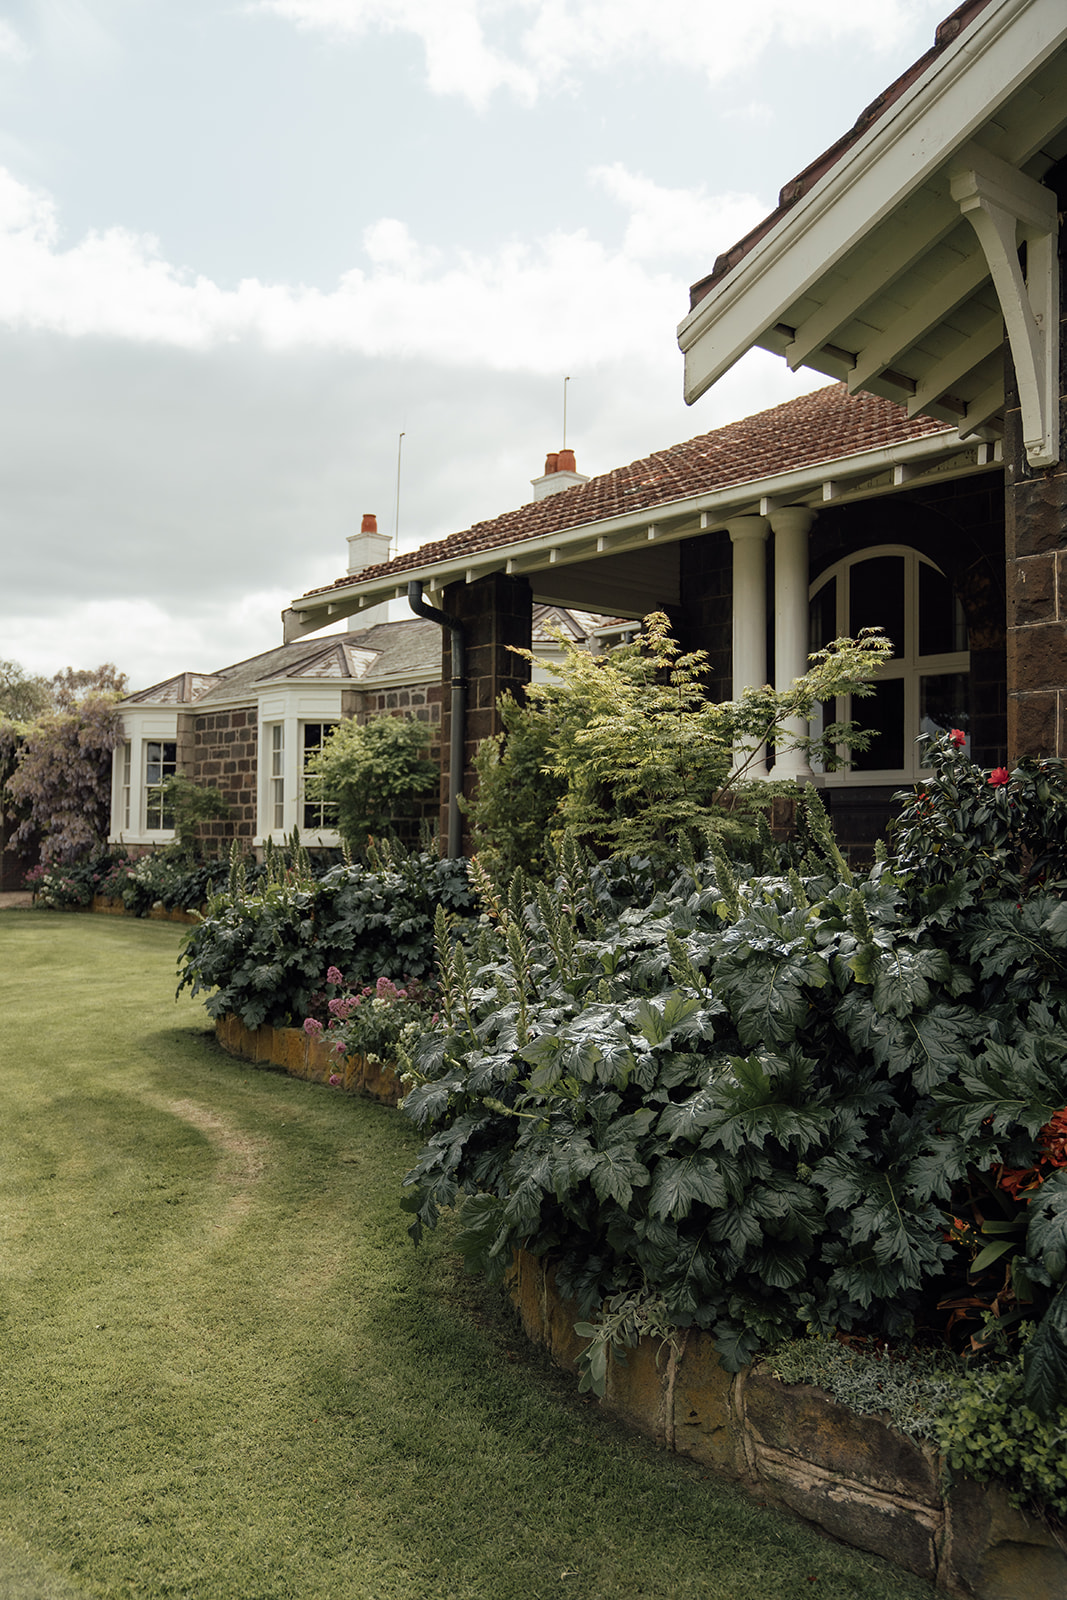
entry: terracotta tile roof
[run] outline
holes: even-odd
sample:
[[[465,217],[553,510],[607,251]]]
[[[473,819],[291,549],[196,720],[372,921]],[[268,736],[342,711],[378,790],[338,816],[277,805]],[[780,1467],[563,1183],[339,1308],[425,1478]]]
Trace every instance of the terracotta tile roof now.
[[[692,286],[690,292],[690,309],[695,308],[712,287],[730,273],[766,234],[770,232],[782,218],[841,158],[932,64],[962,31],[993,0],[966,0],[937,26],[934,44],[869,105],[865,108],[849,130],[780,190],[778,206],[739,241],[717,258],[711,273]]]
[[[390,577],[527,540],[538,539],[614,517],[650,510],[698,495],[946,430],[945,424],[922,416],[910,421],[902,407],[868,393],[850,397],[844,384],[835,384],[659,452],[540,501],[536,501],[355,574],[346,574],[334,583],[307,592],[311,595],[385,575]]]

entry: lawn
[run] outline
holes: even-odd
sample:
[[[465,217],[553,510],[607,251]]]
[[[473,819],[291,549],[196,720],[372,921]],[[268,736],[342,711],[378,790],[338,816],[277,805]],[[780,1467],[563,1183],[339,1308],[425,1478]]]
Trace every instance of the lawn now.
[[[706,1600],[917,1600],[932,1590],[876,1560],[838,1546],[609,1423],[526,1343],[506,1305],[459,1269],[444,1231],[414,1251],[396,1201],[417,1137],[397,1112],[233,1061],[218,1049],[198,1003],[172,1000],[180,929],[168,924],[30,912],[0,914],[0,1350],[0,1595],[5,1600],[188,1597],[204,1600]]]

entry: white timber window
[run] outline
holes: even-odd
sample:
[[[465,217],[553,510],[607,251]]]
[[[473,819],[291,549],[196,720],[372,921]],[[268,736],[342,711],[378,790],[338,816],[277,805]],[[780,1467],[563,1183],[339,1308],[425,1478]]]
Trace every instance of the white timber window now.
[[[301,725],[302,759],[300,778],[301,791],[300,798],[301,830],[308,831],[335,830],[337,826],[337,806],[326,801],[319,790],[319,780],[307,771],[309,761],[322,747],[324,741],[337,724],[331,721],[305,722]]]
[[[838,752],[849,765],[821,777],[825,785],[915,782],[924,770],[917,736],[960,728],[966,733],[969,752],[969,656],[965,616],[946,576],[926,557],[907,546],[882,546],[861,551],[838,562],[815,581],[810,590],[811,649],[819,649],[836,637],[855,636],[865,627],[879,627],[893,642],[894,654],[880,672],[873,697],[843,697],[823,707],[822,716],[812,727],[813,733],[831,721],[855,721],[862,727],[877,730],[867,752]]]
[[[132,741],[126,740],[120,749],[118,765],[119,771],[118,828],[128,834],[131,824],[131,787],[132,765]]]
[[[285,732],[283,723],[277,722],[268,725],[265,731],[267,735],[266,749],[268,758],[267,781],[267,814],[269,830],[285,830]]]
[[[177,769],[177,742],[158,740],[148,740],[144,748],[144,806],[145,828],[148,832],[173,830],[174,820],[166,801],[164,786],[169,778],[175,776]]]

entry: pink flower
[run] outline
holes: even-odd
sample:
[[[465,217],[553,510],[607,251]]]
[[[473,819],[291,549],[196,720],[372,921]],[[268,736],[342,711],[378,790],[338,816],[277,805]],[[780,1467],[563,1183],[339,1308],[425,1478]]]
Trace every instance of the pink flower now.
[[[393,999],[397,998],[397,991],[396,987],[391,980],[386,977],[381,977],[377,980],[376,989],[377,996],[382,998]]]
[[[330,1086],[341,1086],[343,1082],[342,1077],[337,1074],[330,1074],[328,1081]]]
[[[987,781],[990,786],[996,787],[1000,787],[1008,784],[1010,780],[1010,773],[1008,769],[1004,767],[999,767],[992,770]]]
[[[344,983],[343,975],[339,969],[335,966],[331,965],[328,969],[326,976],[326,981],[331,984],[336,985],[340,985]]]
[[[963,730],[956,728],[949,731],[948,739],[958,749],[962,749],[966,746],[967,735]]]
[[[303,1026],[305,1033],[310,1037],[316,1037],[323,1032],[323,1026],[318,1020],[309,1017],[305,1019]]]

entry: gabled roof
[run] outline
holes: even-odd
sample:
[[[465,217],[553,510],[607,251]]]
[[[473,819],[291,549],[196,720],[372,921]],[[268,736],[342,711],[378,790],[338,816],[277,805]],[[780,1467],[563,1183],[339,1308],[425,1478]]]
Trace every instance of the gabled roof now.
[[[284,644],[210,674],[183,673],[123,699],[121,706],[195,706],[200,709],[252,699],[261,688],[299,681],[340,681],[367,689],[379,683],[437,678],[440,668],[440,631],[433,623],[414,618],[395,623],[380,623],[364,630]]]
[[[783,189],[777,209],[716,262],[713,272],[695,286],[677,338],[686,358],[685,397],[691,404],[754,344],[783,356],[793,369],[802,365],[846,381],[853,394],[864,390],[901,402],[912,416],[928,415],[958,426],[960,438],[990,437],[1003,431],[1005,323],[1018,378],[1025,441],[1032,466],[1046,466],[1058,459],[1056,242],[1067,181],[1067,9],[1061,0],[969,0],[940,25],[936,45],[888,89],[841,140]],[[1026,282],[1017,251],[1026,243]]]
[[[900,407],[868,395],[850,398],[843,385],[833,385],[655,453],[540,501],[530,501],[514,510],[354,574],[345,575],[294,602],[360,588],[379,580],[401,584],[408,574],[423,574],[493,552],[613,522],[646,518],[646,514],[820,464],[855,458],[860,461],[868,453],[945,434],[944,423],[925,417],[909,419]]]
[[[183,672],[148,688],[124,697],[121,703],[124,707],[142,704],[163,705],[185,705],[195,703],[216,684],[219,675],[188,672]]]
[[[690,310],[694,309],[718,282],[734,269],[755,246],[846,154],[875,123],[886,116],[894,104],[928,69],[959,34],[993,0],[966,0],[937,26],[933,45],[860,112],[851,128],[781,188],[777,207],[736,243],[718,256],[710,273],[690,288]]]

